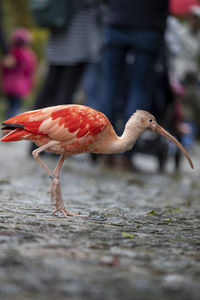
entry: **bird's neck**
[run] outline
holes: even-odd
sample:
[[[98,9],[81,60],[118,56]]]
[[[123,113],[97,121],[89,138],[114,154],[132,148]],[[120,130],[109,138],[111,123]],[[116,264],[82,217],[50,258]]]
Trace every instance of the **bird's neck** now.
[[[139,136],[144,132],[144,129],[140,126],[138,126],[138,123],[136,119],[132,118],[127,122],[123,133],[122,136],[118,136],[116,135],[112,142],[110,146],[110,153],[122,153],[128,150],[132,149],[132,148],[134,145]]]

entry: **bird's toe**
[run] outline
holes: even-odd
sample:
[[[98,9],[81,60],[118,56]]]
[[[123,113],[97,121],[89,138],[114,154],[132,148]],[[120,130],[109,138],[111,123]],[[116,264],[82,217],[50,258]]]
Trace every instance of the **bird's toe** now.
[[[88,217],[88,215],[83,215],[79,213],[74,213],[70,211],[65,208],[60,208],[56,209],[52,211],[52,215],[55,215],[56,212],[59,212],[65,216],[63,217]]]

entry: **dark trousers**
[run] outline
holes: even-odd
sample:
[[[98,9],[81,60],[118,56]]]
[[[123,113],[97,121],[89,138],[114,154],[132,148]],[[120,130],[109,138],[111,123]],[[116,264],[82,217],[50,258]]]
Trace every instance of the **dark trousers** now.
[[[60,66],[54,65],[50,65],[47,75],[40,92],[38,96],[34,105],[34,109],[37,109],[45,107],[64,104],[68,104],[72,103],[72,99],[73,95],[77,88],[81,80],[86,64],[84,63],[80,63],[75,65]]]
[[[11,118],[11,117],[15,116],[20,113],[20,109],[22,104],[22,100],[21,97],[13,95],[7,95],[7,102],[8,106],[6,115],[7,119]]]
[[[159,54],[163,39],[163,35],[159,33],[151,31],[138,31],[130,29],[109,27],[105,29],[104,42],[104,46],[102,55],[101,74],[101,85],[100,94],[91,106],[105,113],[112,123],[114,118],[119,97],[119,88],[121,88],[126,61],[127,53],[134,53],[134,62],[129,65],[128,75],[128,86],[122,88],[126,88],[126,99],[123,114],[124,120],[126,123],[129,118],[137,109],[150,110],[151,106],[151,96],[153,91],[155,76],[155,64]]]

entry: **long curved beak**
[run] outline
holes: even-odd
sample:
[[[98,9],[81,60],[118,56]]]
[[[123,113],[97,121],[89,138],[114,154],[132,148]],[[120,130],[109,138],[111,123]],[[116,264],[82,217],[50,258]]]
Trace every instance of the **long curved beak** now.
[[[170,140],[172,142],[183,152],[187,159],[192,169],[194,169],[194,166],[192,161],[188,153],[183,146],[179,143],[177,139],[167,132],[164,128],[157,124],[156,129],[155,127],[154,131]]]

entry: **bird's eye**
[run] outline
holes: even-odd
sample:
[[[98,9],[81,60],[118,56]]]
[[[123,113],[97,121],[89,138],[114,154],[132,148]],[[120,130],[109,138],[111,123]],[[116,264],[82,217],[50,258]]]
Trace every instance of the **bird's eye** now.
[[[150,123],[154,121],[153,120],[151,117],[149,120]]]

